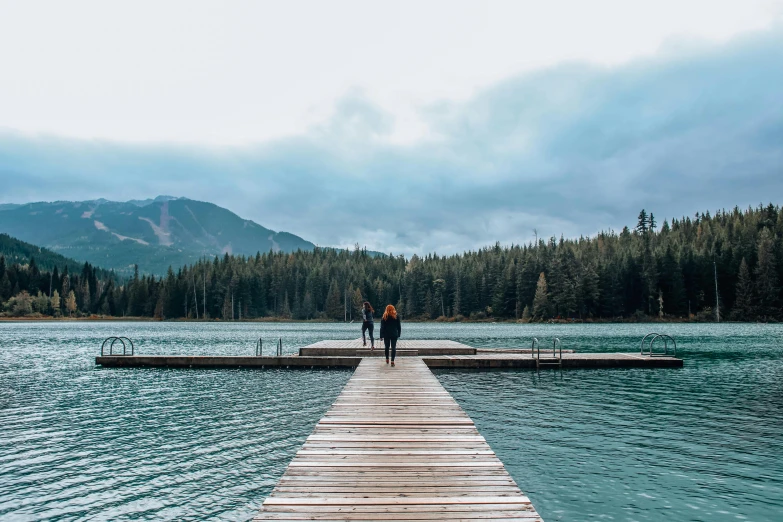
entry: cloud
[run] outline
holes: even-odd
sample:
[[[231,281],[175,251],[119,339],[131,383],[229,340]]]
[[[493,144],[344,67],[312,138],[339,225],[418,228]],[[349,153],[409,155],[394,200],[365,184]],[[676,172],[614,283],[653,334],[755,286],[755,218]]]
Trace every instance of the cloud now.
[[[529,242],[535,227],[540,235],[575,236],[631,224],[642,206],[661,218],[767,201],[783,191],[783,31],[770,31],[717,46],[669,50],[658,56],[611,68],[571,63],[505,80],[462,102],[442,102],[421,107],[417,116],[427,129],[424,137],[410,144],[394,142],[395,116],[354,90],[337,103],[333,114],[306,134],[245,147],[148,146],[21,135],[10,131],[0,134],[0,202],[63,199],[130,199],[172,194],[215,202],[273,229],[290,231],[322,245],[350,246],[357,242],[373,249],[398,253],[451,253],[495,243]]]

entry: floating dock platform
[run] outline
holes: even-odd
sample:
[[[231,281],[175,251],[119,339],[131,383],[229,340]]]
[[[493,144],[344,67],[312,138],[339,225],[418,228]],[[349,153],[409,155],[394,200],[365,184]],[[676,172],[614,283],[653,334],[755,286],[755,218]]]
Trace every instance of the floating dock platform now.
[[[423,362],[431,369],[490,369],[494,368],[519,369],[566,368],[570,369],[589,368],[678,368],[683,366],[683,360],[673,357],[651,357],[628,353],[568,353],[564,350],[561,358],[553,357],[542,353],[540,358],[534,358],[531,354],[505,353],[488,353],[496,350],[488,350],[479,354],[470,356],[452,355],[422,357]]]
[[[541,521],[530,500],[520,489],[470,419],[419,357],[400,358],[393,369],[382,358],[364,358],[340,395],[298,452],[257,515],[255,521],[282,520],[392,520],[425,521],[490,520]]]
[[[554,357],[551,349],[541,350],[539,356],[534,356],[530,349],[480,349],[449,340],[399,340],[397,351],[398,357],[420,357],[425,365],[433,369],[494,369],[593,368],[677,368],[683,366],[683,360],[675,357],[645,356],[636,353],[576,353],[572,350],[562,350],[561,357]],[[108,367],[225,368],[272,368],[276,367],[299,368],[356,368],[364,358],[383,358],[385,349],[381,346],[371,350],[359,340],[323,341],[301,348],[298,354],[278,356],[197,356],[175,355],[106,355],[96,357],[96,364]]]
[[[369,345],[363,345],[361,338],[354,340],[324,340],[299,349],[299,356],[372,356],[376,355],[383,356],[384,352],[383,344],[378,342],[375,350],[370,350]],[[457,342],[449,340],[401,340],[397,344],[397,354],[422,356],[429,355],[474,355],[478,352],[476,348]]]

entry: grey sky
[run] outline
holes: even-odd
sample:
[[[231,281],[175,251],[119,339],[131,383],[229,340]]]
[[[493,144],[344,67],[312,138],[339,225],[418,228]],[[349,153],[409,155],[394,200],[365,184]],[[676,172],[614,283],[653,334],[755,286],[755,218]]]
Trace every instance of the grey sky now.
[[[6,16],[0,16],[0,64],[8,81],[0,82],[0,202],[100,198],[122,200],[172,194],[215,202],[270,228],[291,231],[319,244],[347,246],[356,242],[382,251],[451,253],[495,242],[529,242],[534,227],[543,235],[579,235],[631,223],[642,206],[662,217],[780,199],[783,187],[783,39],[780,2],[682,3],[593,3],[588,11],[577,3],[540,8],[540,3],[482,4],[427,3],[415,17],[411,5],[382,10],[377,3],[306,4],[280,10],[263,3],[197,3],[184,12],[168,2],[154,21],[144,16],[152,7],[133,2],[126,10],[76,3],[48,5],[45,18],[33,26],[29,7],[0,3]]]

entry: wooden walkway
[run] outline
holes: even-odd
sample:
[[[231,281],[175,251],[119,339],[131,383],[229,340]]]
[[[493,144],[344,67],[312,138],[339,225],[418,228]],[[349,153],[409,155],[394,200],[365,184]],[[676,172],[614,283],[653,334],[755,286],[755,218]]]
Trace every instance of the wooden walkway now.
[[[528,522],[541,520],[526,496],[522,493],[470,419],[418,357],[399,358],[395,368],[386,365],[384,359],[364,358],[344,389],[297,454],[254,520],[402,520],[411,521],[514,520]]]

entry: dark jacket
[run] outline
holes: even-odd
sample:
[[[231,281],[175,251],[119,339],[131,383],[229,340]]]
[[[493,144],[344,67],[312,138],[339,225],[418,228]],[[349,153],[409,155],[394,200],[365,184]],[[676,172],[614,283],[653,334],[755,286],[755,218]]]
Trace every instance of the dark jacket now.
[[[389,318],[381,320],[380,333],[380,338],[398,339],[401,335],[401,323],[399,318],[393,318],[389,317]]]

